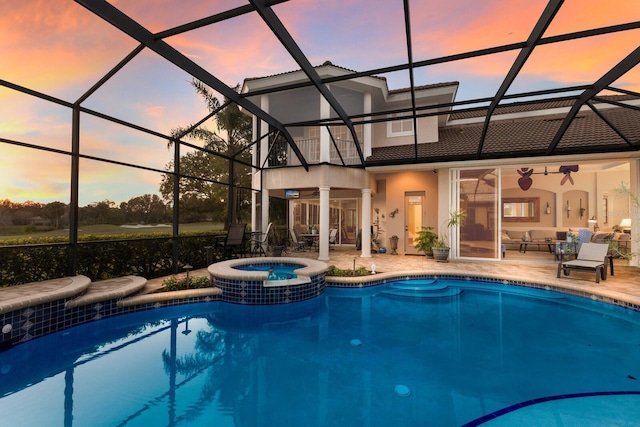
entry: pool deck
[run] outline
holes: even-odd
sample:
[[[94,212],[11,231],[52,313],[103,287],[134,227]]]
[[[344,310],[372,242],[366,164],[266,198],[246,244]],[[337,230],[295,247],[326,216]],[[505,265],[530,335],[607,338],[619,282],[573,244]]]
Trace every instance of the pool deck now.
[[[401,272],[439,275],[444,274],[454,274],[473,277],[483,277],[500,278],[547,285],[597,295],[640,306],[640,268],[628,266],[628,262],[621,259],[614,260],[615,276],[607,275],[607,280],[595,284],[595,273],[572,272],[569,277],[557,278],[557,263],[552,255],[544,251],[521,253],[514,251],[507,252],[507,258],[498,262],[486,261],[451,261],[447,263],[436,262],[423,256],[406,255],[372,254],[372,258],[361,258],[358,250],[347,248],[336,248],[330,251],[330,260],[325,263],[344,269],[363,266],[370,270],[375,263],[376,279]],[[140,303],[139,299],[158,298],[164,300],[185,298],[187,291],[149,295],[158,290],[165,278],[150,279],[142,286],[132,278],[121,279],[99,282],[93,282],[83,298],[90,301],[107,298],[113,293],[113,297],[123,300],[121,304],[129,298],[135,298],[131,302]],[[51,294],[53,281],[44,281],[26,286],[4,288],[0,289],[0,313],[8,311],[18,297],[22,307],[28,301],[37,302],[43,294]],[[317,252],[307,251],[305,252],[292,252],[290,256],[317,260]],[[208,277],[209,273],[206,268],[192,271],[190,275]],[[127,287],[130,292],[124,292],[120,285]],[[135,291],[136,295],[126,296]]]

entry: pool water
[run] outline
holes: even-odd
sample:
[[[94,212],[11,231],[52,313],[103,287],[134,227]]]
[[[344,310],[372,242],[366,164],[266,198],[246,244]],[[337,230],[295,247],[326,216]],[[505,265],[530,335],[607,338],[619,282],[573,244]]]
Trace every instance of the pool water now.
[[[515,425],[567,425],[636,425],[640,413],[640,357],[640,315],[592,301],[548,292],[477,282],[440,280],[430,283],[398,283],[358,290],[328,289],[325,296],[299,303],[273,306],[245,306],[215,302],[153,310],[102,320],[41,338],[0,353],[0,410],[2,425],[21,426],[213,426],[445,426],[480,425],[477,419],[508,407],[508,412],[485,425],[510,425],[500,420],[518,420]],[[601,402],[574,398],[580,395],[608,396],[613,411],[596,411],[596,424],[581,420],[581,406],[598,409]],[[547,398],[547,403],[518,410],[516,404]],[[545,418],[558,424],[534,422]],[[405,286],[408,292],[395,292]]]
[[[300,268],[305,267],[301,265],[281,264],[248,264],[234,267],[236,269],[244,271],[268,271],[269,273],[267,280],[284,280],[296,278],[297,276],[293,271]]]

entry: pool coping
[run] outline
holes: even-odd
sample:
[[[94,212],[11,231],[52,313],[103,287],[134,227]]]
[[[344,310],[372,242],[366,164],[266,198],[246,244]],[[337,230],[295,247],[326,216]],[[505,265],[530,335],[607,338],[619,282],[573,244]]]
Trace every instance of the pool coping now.
[[[36,305],[69,298],[85,293],[91,284],[91,280],[86,276],[82,275],[77,275],[24,284],[13,287],[0,288],[0,314],[12,312]],[[1,296],[14,294],[16,295],[5,299]],[[37,289],[37,292],[28,292],[33,289]],[[50,285],[52,289],[46,289]]]
[[[207,270],[211,276],[227,279],[234,279],[252,281],[261,281],[265,282],[265,286],[281,286],[294,285],[308,282],[311,276],[322,274],[328,269],[328,265],[324,262],[307,258],[285,257],[262,257],[258,258],[242,258],[224,261],[210,265]],[[271,264],[300,264],[305,266],[294,270],[299,280],[293,279],[283,280],[279,280],[277,284],[267,282],[276,282],[267,280],[269,272],[259,271],[247,271],[236,269],[239,266],[255,264]]]
[[[130,275],[121,277],[94,282],[91,282],[85,294],[66,302],[64,308],[69,309],[111,299],[120,299],[137,292],[141,290],[146,286],[147,280],[140,276],[134,276]]]

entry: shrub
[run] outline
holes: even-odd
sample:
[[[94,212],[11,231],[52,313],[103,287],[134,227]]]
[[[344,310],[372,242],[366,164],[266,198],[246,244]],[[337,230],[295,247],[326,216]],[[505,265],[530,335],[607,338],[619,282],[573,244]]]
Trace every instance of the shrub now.
[[[175,275],[163,281],[161,291],[165,292],[174,291],[184,290],[189,289],[197,289],[209,287],[211,286],[211,282],[209,278],[201,276],[197,277],[175,276]]]
[[[354,277],[354,269],[342,269],[338,268],[334,265],[331,265],[326,272],[326,276],[345,277]],[[366,276],[370,274],[370,271],[365,267],[358,267],[355,271],[355,276]]]

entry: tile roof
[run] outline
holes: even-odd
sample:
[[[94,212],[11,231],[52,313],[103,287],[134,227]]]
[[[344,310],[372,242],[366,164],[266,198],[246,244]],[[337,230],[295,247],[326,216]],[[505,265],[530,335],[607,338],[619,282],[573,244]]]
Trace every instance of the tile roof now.
[[[372,155],[365,160],[368,166],[443,162],[489,158],[504,158],[546,155],[549,147],[564,119],[564,114],[553,116],[541,116],[512,120],[493,120],[489,126],[481,156],[477,154],[483,127],[483,122],[464,125],[445,126],[439,129],[439,141],[434,143],[417,143],[417,158],[414,144],[398,146],[373,148]],[[640,111],[629,108],[613,108],[599,111],[617,130],[629,140],[631,146],[608,124],[594,112],[582,112],[577,115],[563,136],[552,154],[566,154],[640,150]],[[512,107],[510,112],[519,111],[517,107]]]
[[[493,113],[494,115],[520,113],[528,112],[561,108],[569,108],[575,103],[575,99],[555,99],[553,100],[544,100],[535,102],[523,103],[515,103],[510,105],[498,106]],[[471,118],[484,117],[486,114],[486,109],[479,109],[472,111],[462,111],[458,112],[454,111],[451,113],[450,120],[455,120]],[[600,97],[615,101],[620,102],[639,99],[630,95],[614,95],[612,96],[604,96]],[[597,100],[592,100],[594,105],[603,104]]]

